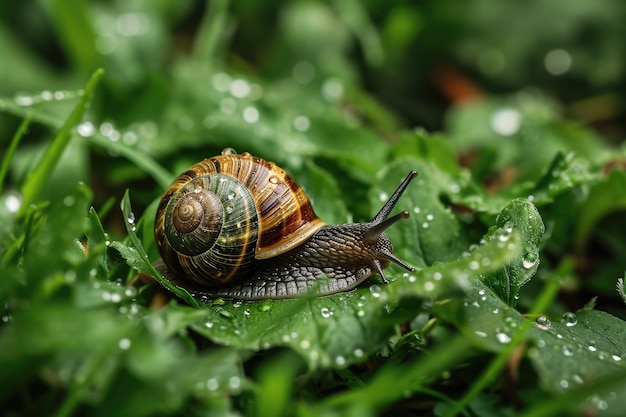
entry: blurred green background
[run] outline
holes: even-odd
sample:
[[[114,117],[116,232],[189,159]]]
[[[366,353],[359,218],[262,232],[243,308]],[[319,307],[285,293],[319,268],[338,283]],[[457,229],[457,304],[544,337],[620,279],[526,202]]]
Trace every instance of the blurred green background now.
[[[463,140],[484,140],[493,133],[494,112],[510,105],[531,106],[534,113],[523,117],[568,118],[592,126],[608,143],[620,144],[624,137],[624,69],[626,65],[626,3],[620,0],[564,0],[521,2],[513,0],[372,1],[317,2],[313,1],[107,1],[62,0],[11,2],[0,2],[0,95],[25,105],[41,102],[39,113],[59,120],[71,109],[71,91],[81,88],[95,68],[104,67],[106,73],[83,130],[121,141],[151,155],[175,173],[188,161],[171,155],[188,156],[191,161],[214,154],[226,145],[297,165],[299,156],[313,156],[322,165],[348,135],[376,135],[375,140],[393,141],[399,130],[416,127],[467,137]],[[146,179],[144,171],[122,163],[101,147],[74,145],[74,150],[90,156],[63,176],[79,178],[100,187],[96,199]],[[17,157],[29,161],[50,133],[36,125],[31,128]],[[6,147],[21,118],[2,111],[0,115],[0,145]],[[16,164],[11,174],[18,183],[28,170],[28,163]],[[489,104],[462,116],[457,111],[479,102]],[[364,179],[368,168],[361,167],[354,176]],[[307,142],[302,133],[323,139]],[[366,125],[368,133],[351,128]]]
[[[350,393],[364,387],[355,397],[383,408],[401,401],[393,384],[405,376],[405,363],[427,363],[424,386],[404,378],[407,393],[438,385],[424,395],[435,414],[432,398],[458,398],[505,343],[495,337],[487,345],[452,312],[431,311],[430,299],[403,295],[393,312],[364,285],[352,293],[314,300],[314,305],[335,308],[335,317],[315,324],[321,337],[297,341],[306,328],[284,320],[266,334],[253,325],[291,302],[209,305],[203,310],[173,302],[160,309],[149,310],[154,288],[124,286],[134,273],[117,251],[128,235],[118,203],[128,188],[139,224],[137,231],[152,260],[156,258],[151,225],[156,202],[175,174],[229,146],[279,163],[308,191],[318,215],[329,223],[366,220],[377,210],[393,178],[417,167],[421,175],[397,207],[412,210],[410,219],[388,231],[399,255],[422,270],[468,259],[508,203],[537,208],[533,242],[522,249],[534,256],[533,268],[522,271],[525,281],[538,272],[516,300],[523,280],[511,285],[507,268],[488,284],[509,290],[506,311],[526,323],[513,306],[527,313],[547,283],[559,282],[558,300],[546,309],[559,333],[571,325],[558,320],[598,297],[598,306],[623,318],[626,290],[615,282],[624,272],[626,132],[626,1],[618,0],[277,1],[71,0],[0,1],[0,160],[14,137],[21,140],[14,156],[2,161],[8,170],[1,185],[0,254],[9,279],[0,282],[0,292],[9,294],[2,316],[5,373],[22,379],[0,383],[0,400],[17,398],[30,410],[56,409],[58,416],[71,415],[77,404],[100,415],[192,415],[181,405],[202,386],[223,406],[222,415],[231,415],[230,401],[237,402],[237,411],[301,407],[300,415],[322,415],[305,407],[328,396],[326,415],[336,415],[336,394],[363,416]],[[519,368],[526,374],[519,390],[527,404],[559,397],[564,410],[572,403],[554,369],[556,361],[544,355],[545,364]],[[26,180],[68,119],[72,136],[51,176],[41,181],[42,193],[24,193]],[[105,71],[81,123],[69,117],[90,77],[100,67]],[[566,374],[580,377],[578,365],[590,363],[591,350],[582,344],[576,357],[561,355],[560,336],[547,346],[571,367]],[[496,292],[478,312],[494,335],[503,335],[494,311],[505,312]],[[622,321],[604,335],[622,373]],[[302,359],[323,363],[331,372],[301,377]],[[364,318],[351,308],[361,308],[360,294],[379,301]],[[93,205],[105,224],[91,211],[89,226],[72,221]],[[448,343],[447,335],[465,332],[468,349]],[[93,250],[87,258],[74,242],[86,233]],[[461,351],[479,353],[478,360],[449,364]],[[65,338],[66,322],[71,322],[83,338]],[[382,368],[384,390],[367,383]],[[621,413],[623,395],[614,395],[611,412]],[[276,367],[271,356],[284,347],[285,359]],[[17,213],[21,197],[38,204]],[[19,135],[20,123],[33,118],[24,136]],[[122,394],[144,401],[112,402]],[[297,355],[292,352],[314,352],[327,360]],[[239,333],[227,333],[214,323],[226,323]],[[439,354],[439,368],[431,368],[430,354]],[[353,357],[343,353],[361,337]],[[589,320],[591,340],[595,326],[609,320]],[[606,363],[599,360],[588,368],[597,373]],[[485,388],[482,406],[492,399],[492,391]],[[169,377],[182,388],[173,395]],[[37,398],[41,387],[58,387]],[[275,404],[267,394],[282,390]],[[448,307],[463,303],[456,293]],[[334,330],[351,328],[359,337]],[[207,383],[205,369],[217,370]],[[300,388],[298,402],[287,397]],[[517,403],[505,394],[497,401]],[[58,254],[45,246],[54,241]],[[284,315],[297,322],[303,315]],[[400,273],[392,273],[410,289]],[[283,378],[278,391],[272,382]]]
[[[3,189],[16,189],[25,179],[76,102],[80,90],[97,67],[106,70],[87,114],[40,197],[54,202],[73,190],[78,180],[92,187],[95,208],[110,207],[129,188],[139,214],[164,191],[172,177],[197,161],[229,147],[273,160],[288,170],[312,195],[325,198],[315,205],[319,216],[329,222],[368,219],[376,209],[367,203],[366,190],[380,170],[403,153],[388,146],[406,139],[414,131],[441,132],[455,152],[458,160],[488,192],[501,193],[526,180],[537,180],[558,152],[577,152],[596,170],[625,164],[615,149],[624,149],[625,123],[626,3],[620,0],[562,0],[523,2],[513,0],[366,1],[184,1],[158,0],[104,1],[62,0],[0,2],[0,116],[0,147],[5,150],[23,118],[32,113],[34,118],[11,163]],[[126,235],[118,209],[105,218],[107,230],[115,236]],[[570,237],[557,231],[558,247]],[[335,182],[342,195],[325,186]]]

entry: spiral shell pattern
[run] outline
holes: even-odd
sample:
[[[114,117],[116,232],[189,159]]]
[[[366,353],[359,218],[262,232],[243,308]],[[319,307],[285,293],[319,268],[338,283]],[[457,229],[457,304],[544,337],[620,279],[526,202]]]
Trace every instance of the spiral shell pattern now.
[[[155,233],[157,245],[162,258],[172,271],[180,278],[184,277],[201,287],[210,287],[243,279],[255,268],[255,259],[268,259],[288,251],[302,243],[325,225],[316,215],[303,189],[274,163],[244,153],[212,157],[198,163],[179,176],[165,193],[158,208],[155,223]]]

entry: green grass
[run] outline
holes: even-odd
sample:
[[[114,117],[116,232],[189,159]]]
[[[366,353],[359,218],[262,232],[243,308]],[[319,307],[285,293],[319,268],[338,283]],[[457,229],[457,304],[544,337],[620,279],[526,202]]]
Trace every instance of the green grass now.
[[[559,32],[548,27],[526,33],[534,48],[553,38],[576,59],[570,72],[562,76],[525,78],[544,63],[479,72],[504,49],[510,62],[527,63],[546,52],[509,41],[518,28],[480,24],[487,16],[478,1],[454,7],[447,0],[427,8],[347,1],[341,5],[293,1],[279,6],[220,1],[209,4],[176,2],[52,4],[28,10],[47,24],[34,26],[21,6],[0,22],[0,53],[12,57],[0,70],[0,144],[0,406],[4,415],[99,416],[373,416],[377,415],[438,416],[621,416],[626,403],[626,297],[623,282],[626,254],[626,154],[618,104],[606,92],[621,61],[607,51],[602,72],[582,58],[598,45],[577,42],[574,35],[585,15],[604,19],[597,43],[614,45],[614,28],[622,24],[607,2],[569,8]],[[305,188],[318,215],[329,224],[369,220],[411,169],[420,172],[393,211],[408,210],[411,215],[388,230],[396,255],[416,268],[411,274],[392,264],[386,271],[389,285],[374,276],[354,290],[329,296],[253,302],[222,300],[201,301],[163,279],[155,269],[154,215],[161,195],[178,173],[229,146],[276,162]],[[452,61],[455,75],[476,88],[469,102],[452,92],[444,108],[440,97],[452,91],[436,77]],[[503,15],[516,10],[515,2],[503,1],[489,9]],[[487,55],[477,62],[467,60],[472,47]],[[535,11],[538,20],[557,12],[548,8]],[[52,45],[61,57],[44,58]],[[520,14],[521,27],[531,18]]]

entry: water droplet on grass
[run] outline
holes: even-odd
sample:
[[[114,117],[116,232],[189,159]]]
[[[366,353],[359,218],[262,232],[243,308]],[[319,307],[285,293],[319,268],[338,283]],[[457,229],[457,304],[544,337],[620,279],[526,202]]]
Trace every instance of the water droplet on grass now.
[[[567,312],[563,314],[562,318],[561,323],[565,324],[565,326],[570,327],[574,327],[577,323],[577,318],[575,313],[569,312]]]
[[[345,366],[346,362],[346,358],[340,355],[336,357],[335,358],[335,364],[339,366]]]
[[[566,345],[565,344],[562,348],[562,352],[565,356],[570,357],[572,357],[574,353],[572,348],[570,346]]]
[[[551,321],[545,316],[538,316],[535,321],[535,327],[536,327],[543,330],[549,330],[551,326]]]
[[[301,132],[306,132],[310,127],[310,121],[308,117],[301,115],[295,118],[293,122],[294,129]]]
[[[243,111],[243,118],[247,123],[252,124],[256,123],[259,120],[260,116],[258,109],[252,106],[247,106]]]
[[[381,294],[382,288],[378,285],[373,285],[368,289],[370,289],[370,293],[371,293],[373,297],[378,298],[382,295]]]
[[[334,78],[330,78],[325,80],[322,86],[322,94],[326,100],[330,102],[334,102],[338,101],[343,98],[344,91],[344,87],[338,79]]]
[[[121,350],[128,350],[131,346],[132,343],[131,343],[130,339],[126,338],[123,338],[119,340],[118,345]]]
[[[93,123],[89,121],[85,121],[77,126],[77,131],[80,136],[85,137],[90,137],[94,135],[95,133],[95,127]]]
[[[511,336],[506,333],[500,331],[496,333],[496,339],[497,339],[499,343],[506,344],[510,343],[511,339]]]
[[[215,378],[211,378],[207,380],[206,386],[208,390],[213,391],[217,390],[219,387],[219,383],[217,379]]]
[[[529,269],[535,267],[539,261],[539,258],[537,254],[533,250],[529,250],[523,255],[522,260],[522,265],[525,269]]]
[[[230,85],[229,89],[231,94],[232,95],[237,98],[242,98],[247,97],[250,93],[251,89],[250,85],[247,81],[240,79],[235,79]]]

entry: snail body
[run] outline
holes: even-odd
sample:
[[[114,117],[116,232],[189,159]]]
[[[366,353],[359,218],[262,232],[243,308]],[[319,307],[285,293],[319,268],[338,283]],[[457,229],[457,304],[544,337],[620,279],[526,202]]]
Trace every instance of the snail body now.
[[[155,223],[155,239],[162,259],[154,264],[164,277],[175,285],[186,289],[195,297],[205,300],[221,297],[242,300],[289,298],[311,292],[317,295],[326,295],[351,289],[377,272],[386,283],[383,271],[392,261],[411,271],[413,269],[393,254],[393,246],[383,231],[399,219],[408,217],[408,212],[404,211],[392,217],[386,218],[416,173],[412,170],[371,222],[336,225],[328,225],[316,216],[309,200],[301,187],[277,165],[246,153],[238,154],[225,150],[221,155],[206,159],[194,165],[178,177],[164,194],[157,211]]]

